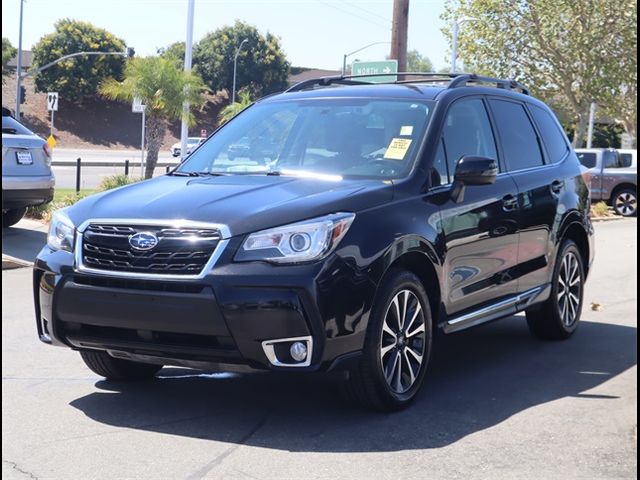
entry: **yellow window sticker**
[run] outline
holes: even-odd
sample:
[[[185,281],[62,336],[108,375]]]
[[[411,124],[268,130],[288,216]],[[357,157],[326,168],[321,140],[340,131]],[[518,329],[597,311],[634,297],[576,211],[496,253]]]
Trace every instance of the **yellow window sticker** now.
[[[411,136],[413,132],[413,126],[402,126],[400,131],[400,135],[403,136]]]
[[[393,138],[390,143],[385,153],[384,158],[386,159],[399,160],[403,160],[412,142],[412,139],[397,138]]]

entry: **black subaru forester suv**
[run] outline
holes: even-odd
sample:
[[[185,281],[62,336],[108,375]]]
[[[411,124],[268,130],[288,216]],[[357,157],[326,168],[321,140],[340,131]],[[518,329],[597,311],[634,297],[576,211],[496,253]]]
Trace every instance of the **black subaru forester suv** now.
[[[90,370],[113,381],[150,379],[165,365],[232,371],[342,371],[352,394],[366,405],[387,411],[408,405],[422,386],[437,329],[447,334],[523,311],[532,334],[545,339],[567,339],[575,331],[580,317],[585,282],[594,253],[588,189],[577,158],[552,111],[516,82],[470,75],[403,75],[392,84],[375,84],[359,77],[329,77],[301,83],[284,93],[261,99],[215,132],[177,168],[164,176],[92,196],[54,214],[46,245],[35,262],[34,287],[38,335],[43,342],[77,349]],[[248,145],[240,155],[228,153],[238,144]]]

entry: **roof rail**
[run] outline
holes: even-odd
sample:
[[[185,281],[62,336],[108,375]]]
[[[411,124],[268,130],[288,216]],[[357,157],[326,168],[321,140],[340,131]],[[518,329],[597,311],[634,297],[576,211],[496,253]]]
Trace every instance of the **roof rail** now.
[[[501,79],[465,73],[442,73],[420,72],[394,72],[390,73],[368,74],[351,75],[329,76],[306,80],[292,86],[284,92],[294,92],[303,90],[307,88],[315,86],[326,87],[334,84],[339,85],[366,85],[372,83],[358,79],[366,79],[372,77],[387,77],[391,76],[414,77],[421,77],[411,80],[401,79],[382,83],[393,84],[448,82],[447,88],[453,88],[465,86],[469,83],[485,83],[494,84],[498,88],[519,90],[522,94],[529,95],[529,90],[519,83],[513,80]]]
[[[521,84],[513,80],[501,79],[473,74],[459,74],[449,84],[448,88],[454,88],[467,85],[467,83],[484,83],[495,84],[498,88],[507,89],[520,90],[520,92],[526,95],[530,95],[529,90]]]

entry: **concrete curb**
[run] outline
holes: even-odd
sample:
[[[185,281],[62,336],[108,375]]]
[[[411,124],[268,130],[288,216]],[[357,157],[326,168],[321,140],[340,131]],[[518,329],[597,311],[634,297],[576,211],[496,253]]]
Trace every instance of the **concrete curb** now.
[[[618,216],[613,216],[609,217],[595,217],[597,218],[592,217],[591,220],[593,222],[601,222],[618,221],[626,219],[624,218],[626,217]]]
[[[4,254],[2,256],[2,270],[9,270],[28,267],[32,267],[33,264],[24,260],[20,259]]]

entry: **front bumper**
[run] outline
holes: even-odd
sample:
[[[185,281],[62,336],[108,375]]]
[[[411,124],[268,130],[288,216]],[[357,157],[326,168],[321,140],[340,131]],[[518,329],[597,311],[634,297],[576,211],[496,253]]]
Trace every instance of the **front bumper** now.
[[[323,262],[309,265],[276,266],[260,262],[234,263],[231,258],[241,239],[233,239],[205,278],[182,281],[136,279],[92,274],[75,270],[73,254],[44,248],[36,259],[34,271],[34,290],[38,334],[43,342],[79,349],[104,349],[114,356],[155,363],[229,370],[260,369],[283,370],[330,370],[345,366],[356,357],[362,348],[374,285],[355,272],[343,259],[334,255]],[[271,342],[281,339],[309,339],[310,359],[297,365],[287,357],[287,349],[275,347],[278,359],[269,358]]]

